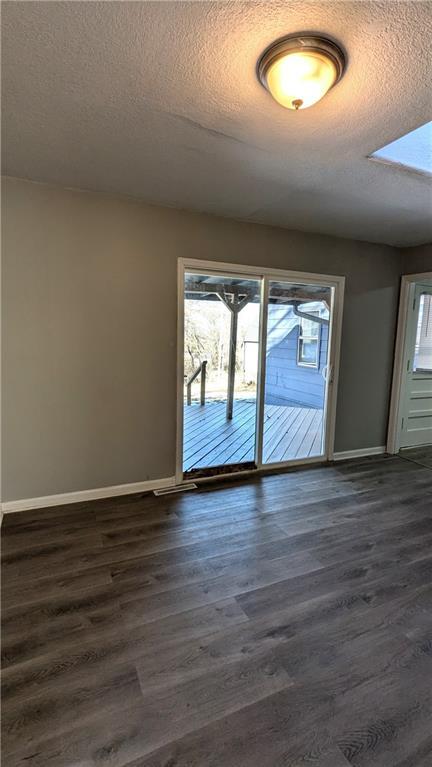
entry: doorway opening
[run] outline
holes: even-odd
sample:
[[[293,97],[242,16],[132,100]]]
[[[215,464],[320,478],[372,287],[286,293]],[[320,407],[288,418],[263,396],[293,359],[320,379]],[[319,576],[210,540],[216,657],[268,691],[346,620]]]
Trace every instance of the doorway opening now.
[[[327,277],[248,269],[239,271],[239,266],[207,264],[183,260],[179,267],[179,396],[177,480],[183,480],[327,459],[331,453],[334,424],[335,389],[334,385],[339,346],[343,278]]]

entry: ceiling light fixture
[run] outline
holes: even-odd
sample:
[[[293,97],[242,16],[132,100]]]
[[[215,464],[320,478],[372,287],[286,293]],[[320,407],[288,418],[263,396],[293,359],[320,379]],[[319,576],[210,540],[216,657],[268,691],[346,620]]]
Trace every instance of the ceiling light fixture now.
[[[260,81],[278,103],[287,108],[297,110],[311,106],[320,100],[341,78],[344,72],[346,63],[344,52],[335,42],[323,37],[307,34],[287,36],[268,47],[259,60],[257,72]]]

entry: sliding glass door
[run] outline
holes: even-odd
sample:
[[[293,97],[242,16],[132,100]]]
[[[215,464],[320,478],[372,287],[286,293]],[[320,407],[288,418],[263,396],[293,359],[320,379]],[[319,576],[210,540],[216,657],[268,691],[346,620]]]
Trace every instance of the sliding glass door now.
[[[183,408],[183,471],[186,476],[199,476],[248,468],[256,468],[255,451],[256,438],[258,347],[261,299],[261,279],[240,278],[222,274],[207,274],[186,272],[184,278],[184,375]]]
[[[262,460],[263,464],[283,463],[322,456],[324,452],[324,440],[328,373],[331,291],[330,287],[275,281],[269,281],[266,336],[264,405],[263,412],[263,439]]]
[[[215,268],[207,271],[190,266],[181,272],[180,341],[182,348],[181,371],[181,408],[179,412],[181,436],[178,473],[187,478],[224,474],[234,471],[318,460],[327,457],[329,389],[334,356],[334,321],[335,291],[340,287],[325,281],[274,279],[272,274],[237,273]]]

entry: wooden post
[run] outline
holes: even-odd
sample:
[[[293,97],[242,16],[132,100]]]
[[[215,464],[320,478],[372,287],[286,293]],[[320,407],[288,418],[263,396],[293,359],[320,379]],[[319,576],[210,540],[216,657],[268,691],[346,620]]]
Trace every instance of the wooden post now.
[[[227,406],[226,413],[227,419],[231,420],[233,417],[234,391],[235,387],[235,376],[236,354],[237,340],[238,318],[238,311],[235,302],[231,311],[230,336],[229,361],[228,372]]]
[[[187,405],[191,405],[191,388],[192,384],[201,372],[201,383],[200,398],[201,406],[205,404],[206,373],[207,360],[204,360],[188,379],[186,383],[187,391]]]
[[[203,360],[201,364],[201,379],[200,384],[201,382],[200,393],[200,401],[201,407],[205,405],[206,378],[206,372],[207,360]]]
[[[231,313],[229,352],[228,377],[226,419],[232,420],[233,414],[235,379],[236,352],[237,342],[238,314],[254,296],[250,291],[240,299],[237,295],[233,294],[230,301],[222,291],[215,291],[219,298],[227,307]]]

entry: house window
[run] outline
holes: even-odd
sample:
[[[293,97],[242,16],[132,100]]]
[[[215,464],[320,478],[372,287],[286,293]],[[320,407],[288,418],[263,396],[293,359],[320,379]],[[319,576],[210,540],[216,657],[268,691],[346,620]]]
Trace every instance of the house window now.
[[[320,334],[321,324],[310,319],[304,317],[300,318],[298,342],[297,355],[297,363],[299,366],[319,368],[320,338]],[[312,311],[308,314],[319,317],[319,311]]]

